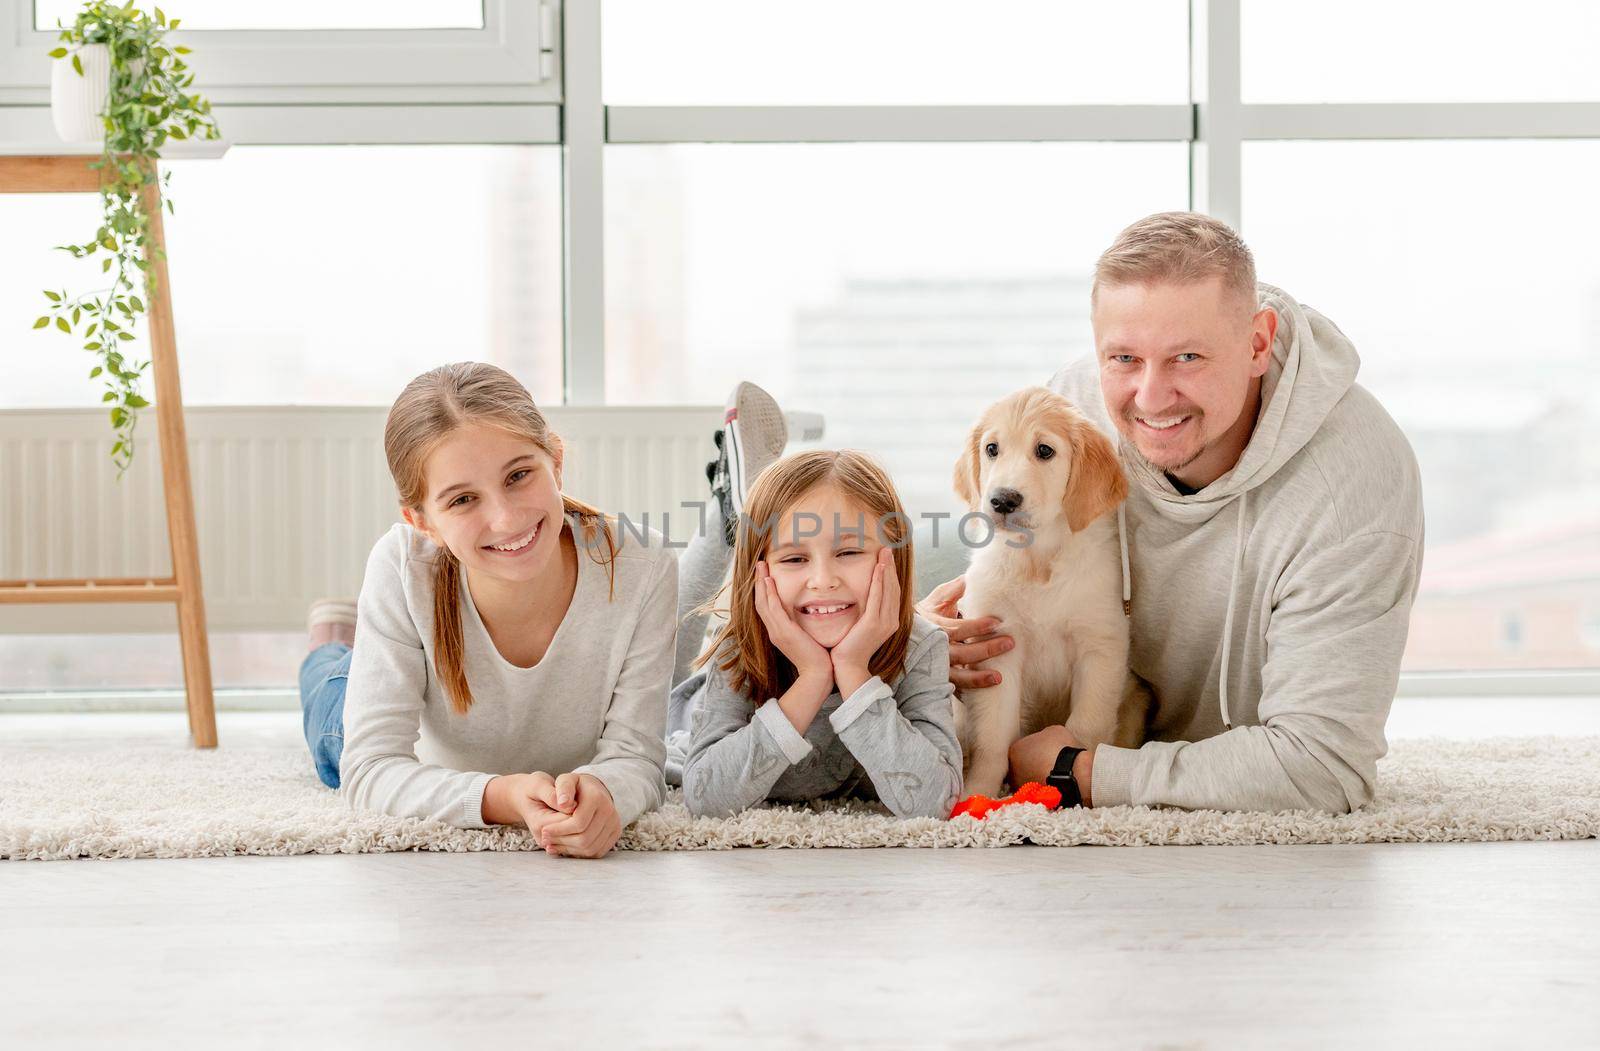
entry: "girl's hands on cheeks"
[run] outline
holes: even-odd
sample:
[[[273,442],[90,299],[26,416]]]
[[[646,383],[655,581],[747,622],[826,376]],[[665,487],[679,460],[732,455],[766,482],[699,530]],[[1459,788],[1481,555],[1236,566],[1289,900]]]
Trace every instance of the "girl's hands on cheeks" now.
[[[792,613],[781,600],[765,560],[757,562],[754,589],[755,610],[765,625],[772,643],[791,661],[800,675],[820,676],[832,674],[832,664],[828,650],[815,640],[796,622]]]
[[[857,621],[831,651],[832,666],[837,685],[842,697],[847,698],[871,678],[869,668],[872,657],[883,644],[895,634],[900,622],[901,590],[891,548],[881,547],[878,552],[868,593]]]

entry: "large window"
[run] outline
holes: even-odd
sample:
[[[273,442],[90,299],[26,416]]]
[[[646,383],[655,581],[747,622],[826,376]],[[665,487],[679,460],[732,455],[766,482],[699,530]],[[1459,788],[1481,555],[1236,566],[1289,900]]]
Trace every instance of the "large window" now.
[[[1600,65],[1595,62],[1595,46],[1600,37],[1600,7],[1587,0],[1522,0],[1514,5],[1490,0],[1244,0],[1241,49],[1244,101],[1266,103],[1448,102],[1521,102],[1600,99]]]
[[[1188,102],[1188,11],[1184,0],[1124,0],[1115,4],[1062,3],[1058,0],[992,0],[978,9],[964,0],[714,0],[605,0],[602,40],[606,103],[628,105],[932,105]]]
[[[612,147],[607,156],[607,397],[610,401],[719,403],[739,378],[760,382],[789,407],[821,411],[827,418],[826,445],[862,448],[883,457],[912,511],[954,509],[950,469],[971,421],[984,404],[1022,386],[1043,384],[1061,364],[1092,349],[1087,304],[1089,266],[1129,215],[1186,207],[1187,157],[1181,143],[949,144],[704,145]]]
[[[1407,662],[1412,669],[1594,667],[1600,660],[1592,623],[1600,602],[1600,330],[1600,272],[1590,246],[1600,239],[1600,215],[1583,205],[1600,176],[1600,141],[1255,142],[1245,147],[1245,232],[1263,274],[1330,316],[1352,339],[1363,357],[1360,378],[1405,430],[1423,470],[1428,544]],[[1506,192],[1533,182],[1538,192]]]
[[[1429,543],[1406,668],[1413,671],[1600,670],[1600,264],[1587,249],[1600,234],[1590,201],[1600,169],[1600,9],[1585,1],[1144,0],[1098,5],[1035,0],[771,0],[442,0],[385,4],[172,0],[232,148],[222,161],[173,161],[172,271],[185,394],[192,403],[384,404],[420,369],[469,357],[506,364],[545,403],[718,404],[738,379],[759,381],[787,406],[826,414],[828,444],[871,449],[886,460],[913,510],[949,509],[949,468],[969,421],[993,397],[1038,382],[1090,347],[1086,281],[1095,256],[1124,224],[1155,210],[1192,207],[1237,224],[1256,251],[1260,274],[1336,321],[1362,353],[1361,378],[1402,425],[1423,465]],[[92,198],[0,198],[0,407],[94,404],[86,357],[61,333],[30,331],[43,288],[81,289],[97,275],[50,248],[97,224]],[[76,0],[0,0],[0,138],[48,141],[49,28]],[[116,668],[16,672],[28,653],[66,653],[77,643],[64,636],[0,646],[0,689],[98,683]],[[295,645],[284,635],[218,643],[218,682],[257,686]],[[149,681],[175,686],[175,647]]]
[[[491,360],[517,375],[540,402],[560,401],[562,380],[560,180],[557,148],[484,146],[235,147],[221,160],[171,161],[174,213],[166,221],[184,396],[190,404],[389,404],[409,377],[445,360]],[[91,235],[98,223],[98,201],[87,195],[0,195],[0,227],[7,231],[0,263],[0,317],[13,319],[0,344],[16,352],[0,390],[0,407],[98,405],[100,388],[86,379],[90,358],[75,340],[53,329],[31,330],[45,287],[85,293],[106,284],[94,260],[74,260],[52,246]]]

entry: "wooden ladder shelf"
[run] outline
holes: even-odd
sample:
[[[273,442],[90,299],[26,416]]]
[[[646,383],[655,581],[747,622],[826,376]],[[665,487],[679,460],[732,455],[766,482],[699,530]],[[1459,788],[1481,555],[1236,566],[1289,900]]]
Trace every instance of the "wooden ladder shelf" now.
[[[195,519],[165,245],[159,178],[145,186],[141,196],[150,221],[146,255],[154,281],[147,314],[155,392],[154,401],[173,574],[170,578],[39,580],[0,580],[0,604],[176,602],[190,733],[194,746],[213,749],[217,744],[213,691]],[[80,153],[0,155],[0,193],[96,193],[100,186],[101,170],[89,167],[100,155]]]

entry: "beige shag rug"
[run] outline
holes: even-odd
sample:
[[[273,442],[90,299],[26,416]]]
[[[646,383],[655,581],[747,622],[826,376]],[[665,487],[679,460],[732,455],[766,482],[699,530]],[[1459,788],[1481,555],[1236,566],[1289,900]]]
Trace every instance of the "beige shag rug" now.
[[[1424,739],[1397,742],[1381,765],[1379,798],[1356,814],[1333,816],[1311,812],[1229,813],[1127,807],[1051,812],[1036,806],[1010,808],[983,821],[896,820],[874,806],[859,804],[761,808],[726,820],[689,817],[675,790],[664,808],[641,819],[625,833],[619,847],[628,850],[843,847],[1000,847],[1028,842],[1041,845],[1235,845],[1584,839],[1600,835],[1600,737],[1460,740]],[[522,832],[504,829],[466,831],[440,824],[352,810],[316,781],[305,749],[284,744],[227,746],[212,752],[137,743],[115,748],[0,748],[0,859],[178,857],[427,851],[536,850]]]

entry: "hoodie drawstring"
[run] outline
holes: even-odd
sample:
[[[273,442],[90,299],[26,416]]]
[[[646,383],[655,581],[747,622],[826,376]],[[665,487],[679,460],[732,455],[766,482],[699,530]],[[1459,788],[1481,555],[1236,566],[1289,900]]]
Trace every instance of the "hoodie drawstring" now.
[[[1231,729],[1228,701],[1229,666],[1236,593],[1244,543],[1248,495],[1248,490],[1240,494],[1238,505],[1238,522],[1236,532],[1236,540],[1223,634],[1223,646],[1219,682],[1219,705],[1224,729]]]
[[[1128,545],[1124,503],[1118,503],[1117,509],[1119,542],[1121,557],[1122,585],[1122,601],[1125,617],[1131,617],[1131,580],[1129,564],[1129,549]]]

